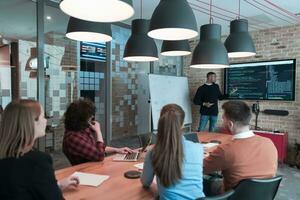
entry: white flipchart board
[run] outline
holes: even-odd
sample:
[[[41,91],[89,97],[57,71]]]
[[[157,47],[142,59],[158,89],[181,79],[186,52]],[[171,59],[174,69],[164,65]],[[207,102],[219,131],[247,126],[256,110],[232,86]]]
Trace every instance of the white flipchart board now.
[[[191,104],[190,100],[188,82],[187,77],[181,77],[171,76],[159,75],[149,74],[149,83],[151,103],[152,113],[153,130],[157,130],[160,113],[161,110],[164,105],[174,103],[182,107],[185,112],[185,116],[184,125],[191,124],[192,122]]]

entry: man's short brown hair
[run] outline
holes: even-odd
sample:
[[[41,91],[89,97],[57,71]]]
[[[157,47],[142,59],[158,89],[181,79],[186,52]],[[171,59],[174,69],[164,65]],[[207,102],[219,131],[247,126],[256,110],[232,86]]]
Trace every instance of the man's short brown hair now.
[[[222,105],[222,109],[224,110],[224,114],[226,118],[230,120],[235,124],[239,125],[240,126],[244,126],[249,125],[251,118],[251,112],[250,108],[245,102],[241,101],[228,101]]]

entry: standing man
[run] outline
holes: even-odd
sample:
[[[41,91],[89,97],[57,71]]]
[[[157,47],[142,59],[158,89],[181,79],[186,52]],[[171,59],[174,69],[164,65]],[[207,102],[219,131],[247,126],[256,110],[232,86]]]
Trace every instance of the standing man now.
[[[201,113],[199,124],[198,131],[204,131],[209,120],[209,132],[214,132],[218,117],[218,100],[220,100],[224,98],[220,90],[219,85],[215,83],[216,81],[216,75],[214,72],[210,72],[208,73],[207,74],[207,80],[205,84],[199,87],[193,100],[194,104],[199,105],[200,105],[200,115]]]

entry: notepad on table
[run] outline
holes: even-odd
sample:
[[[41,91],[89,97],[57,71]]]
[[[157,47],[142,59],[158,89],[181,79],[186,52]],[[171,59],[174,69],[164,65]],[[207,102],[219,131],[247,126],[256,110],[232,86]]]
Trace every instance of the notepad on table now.
[[[142,170],[143,168],[144,163],[140,163],[133,165],[137,168]]]
[[[204,148],[210,148],[220,145],[217,143],[207,143],[203,144]]]
[[[80,185],[92,186],[97,187],[101,184],[106,180],[110,177],[109,176],[103,175],[94,174],[88,173],[76,172],[71,175],[79,178]]]

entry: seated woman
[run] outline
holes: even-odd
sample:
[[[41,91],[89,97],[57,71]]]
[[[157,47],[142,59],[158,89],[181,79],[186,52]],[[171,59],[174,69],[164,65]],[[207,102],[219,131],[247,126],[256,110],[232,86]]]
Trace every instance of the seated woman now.
[[[45,135],[46,121],[44,117],[43,109],[38,102],[31,100],[22,100],[17,102],[13,102],[7,105],[2,116],[0,131],[0,200],[59,200],[63,199],[61,192],[61,190],[71,187],[76,187],[79,182],[77,177],[70,177],[57,183],[52,166],[52,159],[48,154],[33,150],[33,144],[36,139]]]
[[[155,175],[157,176],[157,180],[159,195],[161,200],[176,199],[176,200],[185,199],[194,199],[204,197],[202,180],[203,156],[203,146],[199,143],[194,143],[186,140],[183,136],[182,130],[185,114],[181,107],[175,104],[168,104],[162,108],[158,125],[157,141],[153,149],[148,152],[145,157],[143,173],[142,172],[141,181],[144,187],[149,187],[151,184]]]
[[[65,126],[65,134],[63,140],[63,151],[69,160],[72,165],[75,165],[87,162],[96,161],[103,161],[106,153],[130,153],[134,151],[126,147],[124,148],[119,148],[109,147],[104,144],[102,133],[100,128],[100,124],[94,119],[95,113],[95,107],[94,103],[88,100],[77,100],[70,104],[65,114],[65,118],[64,122]]]

